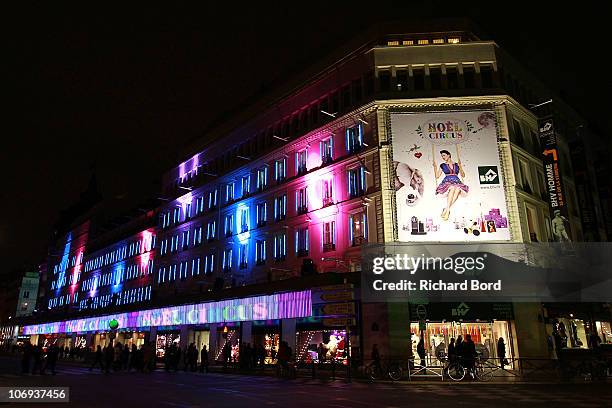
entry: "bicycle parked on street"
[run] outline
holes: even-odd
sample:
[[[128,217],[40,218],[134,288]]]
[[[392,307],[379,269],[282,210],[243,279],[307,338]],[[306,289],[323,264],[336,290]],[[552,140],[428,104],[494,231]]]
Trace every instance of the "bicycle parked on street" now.
[[[366,376],[369,379],[373,381],[387,378],[393,381],[397,381],[401,379],[403,375],[403,370],[399,362],[393,361],[374,361],[368,365],[365,370]]]
[[[449,362],[444,371],[447,376],[454,381],[462,381],[466,376],[470,376],[473,379],[484,382],[492,380],[495,367],[487,365],[487,361],[477,357],[472,367],[466,367],[465,363],[459,358]]]

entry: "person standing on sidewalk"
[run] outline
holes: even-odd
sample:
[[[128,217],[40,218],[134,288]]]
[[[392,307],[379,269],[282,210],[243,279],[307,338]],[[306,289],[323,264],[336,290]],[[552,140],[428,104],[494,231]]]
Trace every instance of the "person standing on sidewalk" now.
[[[33,353],[33,348],[32,344],[28,341],[27,340],[23,348],[22,365],[22,374],[25,374],[29,373],[30,365],[30,361],[32,357]]]
[[[422,366],[426,366],[426,356],[425,345],[423,336],[422,332],[420,338],[418,345],[417,343],[417,354],[419,355],[420,361],[420,365]]]
[[[36,372],[40,372],[42,365],[42,350],[40,346],[39,345],[35,345],[33,349],[32,355],[33,357],[33,363],[32,374],[35,374]]]
[[[204,345],[201,350],[200,355],[201,360],[200,371],[202,373],[204,372],[209,373],[208,368],[209,364],[208,357],[208,351],[206,346]]]
[[[498,357],[500,361],[500,368],[503,369],[505,365],[506,355],[505,344],[504,340],[501,336],[498,340],[497,345],[497,351]]]
[[[462,356],[463,364],[473,378],[474,378],[474,371],[475,359],[477,355],[475,345],[471,338],[470,334],[466,334],[465,341],[462,347]]]
[[[54,344],[48,348],[46,361],[44,366],[41,370],[41,375],[44,375],[46,370],[50,369],[53,375],[57,374],[55,369],[58,357],[59,350],[57,346]]]
[[[89,370],[92,371],[95,366],[99,365],[101,371],[105,370],[104,369],[103,358],[103,353],[102,349],[100,345],[98,345],[96,350],[95,352],[93,364],[90,366]]]

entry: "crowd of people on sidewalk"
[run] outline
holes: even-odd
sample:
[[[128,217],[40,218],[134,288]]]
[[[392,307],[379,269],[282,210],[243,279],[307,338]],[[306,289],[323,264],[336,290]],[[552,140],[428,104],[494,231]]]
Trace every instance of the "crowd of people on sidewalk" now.
[[[92,357],[92,362],[88,369],[91,371],[96,367],[108,374],[112,371],[128,371],[151,372],[155,367],[155,350],[150,341],[138,347],[133,343],[131,347],[127,344],[123,345],[116,341],[115,345],[107,344],[103,349],[99,344],[94,351],[91,351]]]
[[[23,374],[28,374],[28,373],[44,375],[48,369],[54,376],[56,373],[56,365],[59,358],[64,358],[69,356],[69,352],[61,348],[56,345],[52,345],[45,350],[40,346],[26,342],[23,348],[22,353],[21,370]]]

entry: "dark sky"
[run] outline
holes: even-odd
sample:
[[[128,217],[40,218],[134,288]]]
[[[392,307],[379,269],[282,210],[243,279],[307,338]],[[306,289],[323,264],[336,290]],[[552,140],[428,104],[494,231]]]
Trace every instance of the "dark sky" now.
[[[252,5],[244,6],[237,2],[224,2],[228,5],[197,9],[184,8],[127,10],[123,8],[78,9],[58,2],[46,9],[32,8],[5,15],[10,30],[7,64],[15,71],[4,78],[6,88],[15,91],[15,96],[7,99],[12,108],[2,137],[1,159],[3,180],[0,199],[0,275],[37,264],[43,259],[48,236],[60,210],[76,202],[95,167],[102,195],[125,200],[126,208],[158,192],[162,172],[176,164],[185,142],[199,135],[210,121],[282,74],[297,60],[316,59],[376,21],[422,18],[470,17],[512,54],[556,90],[562,90],[568,100],[608,137],[610,122],[606,99],[611,89],[603,58],[609,46],[604,13],[588,9],[534,9],[535,1],[524,6],[515,2],[496,9],[493,3],[454,2],[450,5],[437,2],[425,6],[415,2],[403,2],[397,7],[374,1],[368,5],[297,2],[296,7]]]

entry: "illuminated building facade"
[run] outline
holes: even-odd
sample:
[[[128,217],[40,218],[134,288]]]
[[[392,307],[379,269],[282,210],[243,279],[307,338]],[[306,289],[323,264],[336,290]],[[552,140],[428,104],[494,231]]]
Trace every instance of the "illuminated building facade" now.
[[[495,353],[494,341],[500,337],[507,339],[508,356],[549,357],[546,338],[550,330],[542,304],[484,304],[432,305],[423,328],[410,304],[367,304],[359,301],[359,277],[362,245],[399,242],[403,225],[398,219],[397,170],[392,152],[401,135],[394,125],[393,114],[420,115],[424,118],[451,113],[478,112],[478,125],[484,128],[489,117],[494,124],[496,168],[504,177],[499,189],[504,205],[481,210],[479,223],[492,222],[481,238],[503,229],[505,242],[554,241],[555,237],[549,208],[538,134],[538,118],[527,106],[547,99],[552,95],[491,41],[482,40],[468,30],[462,30],[372,37],[338,59],[322,62],[313,72],[236,114],[232,119],[207,131],[207,144],[190,146],[188,158],[163,176],[163,203],[156,211],[157,225],[96,252],[88,252],[86,227],[68,234],[60,261],[50,265],[49,308],[69,305],[93,316],[87,320],[25,327],[26,332],[35,335],[48,332],[87,333],[104,331],[104,322],[113,316],[134,331],[146,331],[161,355],[168,343],[207,345],[217,359],[228,345],[236,355],[238,343],[263,344],[271,352],[281,339],[293,346],[299,361],[319,358],[311,346],[324,343],[327,358],[346,356],[349,342],[355,360],[367,356],[376,342],[384,355],[408,356],[421,329],[426,334],[429,354],[450,336],[469,333]],[[557,102],[544,108],[557,119],[561,176],[568,203],[568,238],[576,242],[585,238],[583,210],[578,203],[569,145],[578,135],[572,129],[581,120],[567,105]],[[298,308],[289,307],[287,313],[224,314],[214,319],[197,319],[182,307],[220,309],[253,305],[260,296],[268,312],[282,295],[304,296]],[[606,232],[601,219],[596,192],[591,189],[589,231],[604,241]],[[437,223],[423,219],[408,236],[438,231]],[[583,325],[609,322],[610,317],[604,314],[579,315]],[[417,160],[429,153],[415,144],[412,154]],[[557,310],[558,318],[570,317],[567,310]],[[162,320],[141,320],[152,313]],[[580,170],[589,174],[594,170],[585,164]],[[481,181],[495,176],[483,171]],[[419,173],[406,182],[411,186]],[[119,308],[107,311],[111,304]]]

